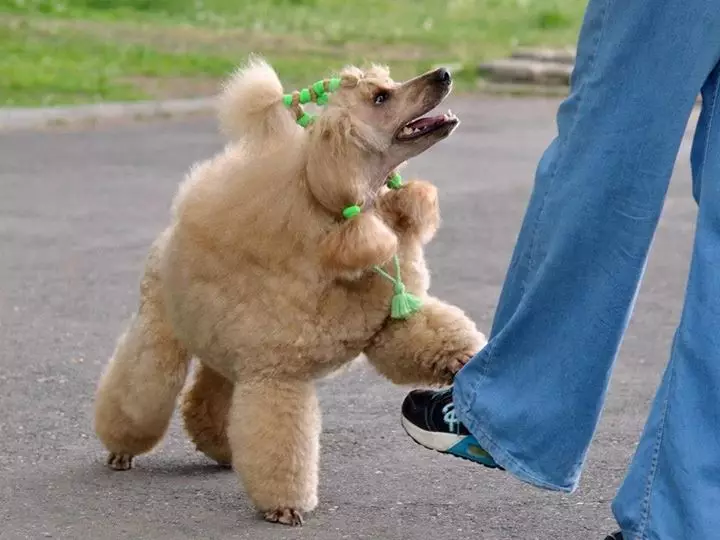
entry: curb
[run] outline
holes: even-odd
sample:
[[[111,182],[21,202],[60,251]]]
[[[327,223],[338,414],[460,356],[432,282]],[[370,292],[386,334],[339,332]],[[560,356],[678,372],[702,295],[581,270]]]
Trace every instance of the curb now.
[[[553,63],[569,65],[574,65],[576,58],[576,53],[574,49],[531,48],[518,48],[511,54],[511,58],[541,62]]]
[[[115,121],[130,120],[139,121],[158,118],[164,118],[214,113],[215,98],[209,98],[183,99],[147,102],[105,103],[86,105],[40,108],[0,108],[0,131],[7,131],[57,127],[67,127],[77,125],[96,125]]]
[[[553,97],[565,97],[569,90],[569,85],[576,58],[576,50],[567,48],[562,49],[542,48],[518,48],[509,57],[498,59],[483,63],[477,66],[477,73],[479,77],[477,88],[487,93],[502,94],[519,97],[526,96]],[[701,95],[697,97],[696,106],[702,103]]]
[[[480,64],[477,68],[477,73],[481,80],[489,85],[513,87],[515,95],[525,94],[543,95],[549,93],[555,96],[563,86],[567,91],[575,62],[576,54],[575,49],[531,48],[518,48],[509,57],[494,60]]]
[[[559,99],[567,97],[569,88],[565,85],[553,85],[510,82],[503,83],[497,82],[493,82],[483,78],[479,78],[476,85],[477,90],[485,94],[506,96],[520,98],[528,97],[551,98]]]
[[[573,65],[569,64],[511,58],[494,61],[490,63],[479,65],[478,74],[482,77],[496,83],[522,83],[551,86],[568,86]]]

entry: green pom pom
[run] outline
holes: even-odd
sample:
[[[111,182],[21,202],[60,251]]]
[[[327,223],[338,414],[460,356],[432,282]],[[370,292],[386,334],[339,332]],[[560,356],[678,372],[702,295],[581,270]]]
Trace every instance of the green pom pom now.
[[[351,219],[361,213],[361,207],[357,205],[352,205],[354,206],[349,206],[345,208],[342,212],[343,217],[346,219]]]
[[[287,94],[283,96],[283,101],[284,105],[289,107],[290,106],[292,105],[292,101],[293,97],[292,94]]]
[[[311,100],[311,96],[309,88],[305,88],[299,91],[299,100],[301,104],[305,104],[310,102]]]
[[[314,119],[315,118],[306,112],[304,112],[302,116],[298,118],[297,123],[301,126],[305,128],[306,127],[312,123]]]
[[[386,183],[387,187],[394,190],[399,189],[403,185],[403,181],[401,175],[396,172],[388,178]]]
[[[395,269],[395,277],[392,276],[380,266],[375,266],[374,270],[381,276],[393,284],[393,296],[391,302],[390,316],[394,319],[406,319],[421,309],[423,303],[421,299],[414,295],[407,292],[404,284],[402,281],[400,273],[400,262],[397,254],[393,256],[393,262]]]
[[[312,87],[315,92],[318,96],[322,96],[325,94],[324,81],[321,80],[314,83],[313,83]]]
[[[341,79],[339,78],[331,78],[329,84],[329,92],[334,92],[339,89],[339,88],[341,84]]]
[[[399,319],[403,320],[408,318],[422,308],[422,300],[416,296],[406,291],[404,285],[399,282],[395,282],[395,293],[391,302],[391,317],[394,319]]]

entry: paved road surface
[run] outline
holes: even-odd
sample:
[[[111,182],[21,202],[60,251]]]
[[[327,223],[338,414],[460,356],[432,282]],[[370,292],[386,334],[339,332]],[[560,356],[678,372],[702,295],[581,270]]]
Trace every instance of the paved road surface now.
[[[138,274],[148,245],[167,220],[170,199],[187,166],[221,147],[212,121],[194,120],[106,127],[90,131],[0,134],[0,539],[204,539],[423,540],[429,538],[488,540],[557,538],[593,540],[614,526],[608,507],[630,455],[660,374],[681,303],[695,212],[689,193],[687,147],[683,150],[636,313],[612,382],[610,399],[579,491],[571,497],[533,490],[502,474],[424,450],[412,444],[399,427],[398,408],[406,389],[394,387],[364,367],[322,384],[321,396],[324,411],[321,504],[302,529],[294,530],[264,523],[254,515],[233,474],[212,465],[189,445],[176,421],[160,450],[137,460],[134,471],[116,474],[103,467],[104,454],[91,429],[92,394],[100,371],[126,318],[136,306]],[[454,137],[412,163],[411,170],[439,183],[445,225],[430,250],[435,292],[467,309],[486,330],[531,186],[536,160],[554,133],[554,101],[485,99],[452,103],[464,122]]]

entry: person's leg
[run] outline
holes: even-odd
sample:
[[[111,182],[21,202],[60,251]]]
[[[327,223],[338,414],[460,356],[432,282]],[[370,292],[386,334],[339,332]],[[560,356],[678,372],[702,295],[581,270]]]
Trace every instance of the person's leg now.
[[[613,504],[613,511],[623,531],[625,540],[708,539],[717,537],[720,530],[720,371],[720,237],[720,63],[703,87],[703,107],[692,150],[693,192],[699,204],[695,243],[683,314],[672,348],[670,361],[628,474]]]
[[[451,422],[456,417],[498,463],[524,481],[550,489],[572,491],[577,485],[584,459],[601,411],[610,371],[629,317],[663,203],[676,156],[695,98],[720,53],[720,13],[714,0],[662,0],[629,2],[590,0],[579,41],[578,56],[569,94],[558,112],[558,135],[546,152],[537,171],[535,187],[505,283],[488,345],[458,374],[454,387],[455,413],[444,413]],[[433,408],[432,399],[409,399],[404,411],[418,419],[421,407]]]

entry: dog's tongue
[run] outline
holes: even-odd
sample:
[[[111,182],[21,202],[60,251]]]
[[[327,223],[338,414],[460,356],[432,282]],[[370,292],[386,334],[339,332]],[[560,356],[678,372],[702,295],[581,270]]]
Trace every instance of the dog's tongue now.
[[[415,129],[423,129],[444,121],[444,116],[434,116],[432,117],[424,117],[416,120],[406,125],[408,127]]]

